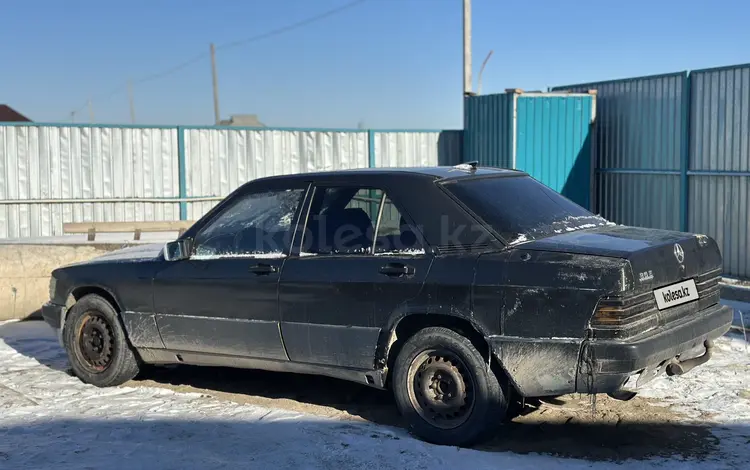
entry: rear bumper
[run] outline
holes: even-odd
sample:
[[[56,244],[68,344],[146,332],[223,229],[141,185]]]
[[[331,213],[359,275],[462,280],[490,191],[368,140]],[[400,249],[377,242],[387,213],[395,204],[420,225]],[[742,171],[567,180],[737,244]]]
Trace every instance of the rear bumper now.
[[[582,393],[604,393],[619,390],[630,376],[642,373],[645,380],[639,381],[639,385],[662,372],[666,363],[676,357],[702,346],[706,340],[713,340],[725,334],[730,328],[733,316],[733,308],[716,304],[677,324],[657,330],[644,337],[627,341],[593,340],[584,343],[582,351],[576,390]]]

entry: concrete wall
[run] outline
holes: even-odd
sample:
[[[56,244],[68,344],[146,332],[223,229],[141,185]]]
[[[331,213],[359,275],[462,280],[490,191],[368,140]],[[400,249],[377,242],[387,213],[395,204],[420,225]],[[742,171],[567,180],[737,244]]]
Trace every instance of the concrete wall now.
[[[76,262],[88,260],[114,250],[122,248],[122,244],[87,244],[65,245],[25,244],[0,244],[0,321],[12,319],[23,319],[37,312],[48,299],[50,274],[55,268]]]

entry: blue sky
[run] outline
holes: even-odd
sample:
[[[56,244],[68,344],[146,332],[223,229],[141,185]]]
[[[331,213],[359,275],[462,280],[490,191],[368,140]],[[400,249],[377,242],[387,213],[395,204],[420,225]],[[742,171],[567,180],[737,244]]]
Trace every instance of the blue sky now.
[[[96,123],[128,123],[129,117],[126,82],[133,78],[137,123],[142,124],[211,124],[213,120],[209,43],[224,44],[261,34],[346,4],[350,0],[137,0],[121,1],[67,0],[8,1],[2,8],[0,71],[0,103],[7,103],[39,122],[70,120],[70,112],[77,109],[76,122],[88,122],[87,100],[91,96]],[[360,121],[370,128],[460,128],[462,79],[461,0],[369,0],[337,15],[283,34],[217,52],[222,115],[256,113],[267,126],[356,127]],[[527,4],[497,0],[473,0],[474,77],[489,50],[495,51],[484,73],[482,93],[500,92],[506,88],[541,89],[550,86],[750,62],[750,29],[747,25],[750,3],[742,0],[627,0],[534,1]],[[207,55],[176,73],[139,83],[140,79],[169,69],[203,53]]]

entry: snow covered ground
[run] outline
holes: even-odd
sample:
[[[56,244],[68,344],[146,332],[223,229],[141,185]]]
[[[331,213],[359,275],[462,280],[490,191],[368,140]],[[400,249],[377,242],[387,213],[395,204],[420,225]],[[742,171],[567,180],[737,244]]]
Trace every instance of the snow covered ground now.
[[[712,431],[719,441],[719,450],[699,461],[681,458],[612,462],[562,458],[546,455],[480,451],[430,445],[410,437],[405,430],[377,425],[339,420],[218,400],[201,394],[178,393],[161,389],[140,387],[101,389],[86,385],[66,373],[67,361],[51,329],[41,322],[0,322],[0,469],[162,468],[167,469],[211,468],[308,469],[425,469],[429,468],[518,469],[563,468],[567,469],[714,468],[750,468],[750,353],[744,340],[737,335],[720,339],[714,360],[679,379],[656,379],[645,393],[666,405],[679,407],[687,420],[711,422]]]

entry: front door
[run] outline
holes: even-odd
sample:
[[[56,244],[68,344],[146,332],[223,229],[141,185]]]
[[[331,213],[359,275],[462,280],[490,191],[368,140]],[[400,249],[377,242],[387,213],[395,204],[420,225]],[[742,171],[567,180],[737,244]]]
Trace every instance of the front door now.
[[[196,234],[193,245],[194,251],[190,259],[167,263],[165,268],[156,275],[154,283],[154,300],[158,327],[166,347],[172,350],[283,360],[287,359],[279,332],[278,283],[289,249],[291,237],[306,188],[286,188],[240,195]]]
[[[372,370],[373,366],[379,334],[391,313],[419,294],[430,267],[432,257],[426,254],[419,237],[382,189],[340,186],[316,188],[310,204],[310,212],[299,247],[299,256],[292,256],[285,263],[280,284],[281,329],[290,361]]]

